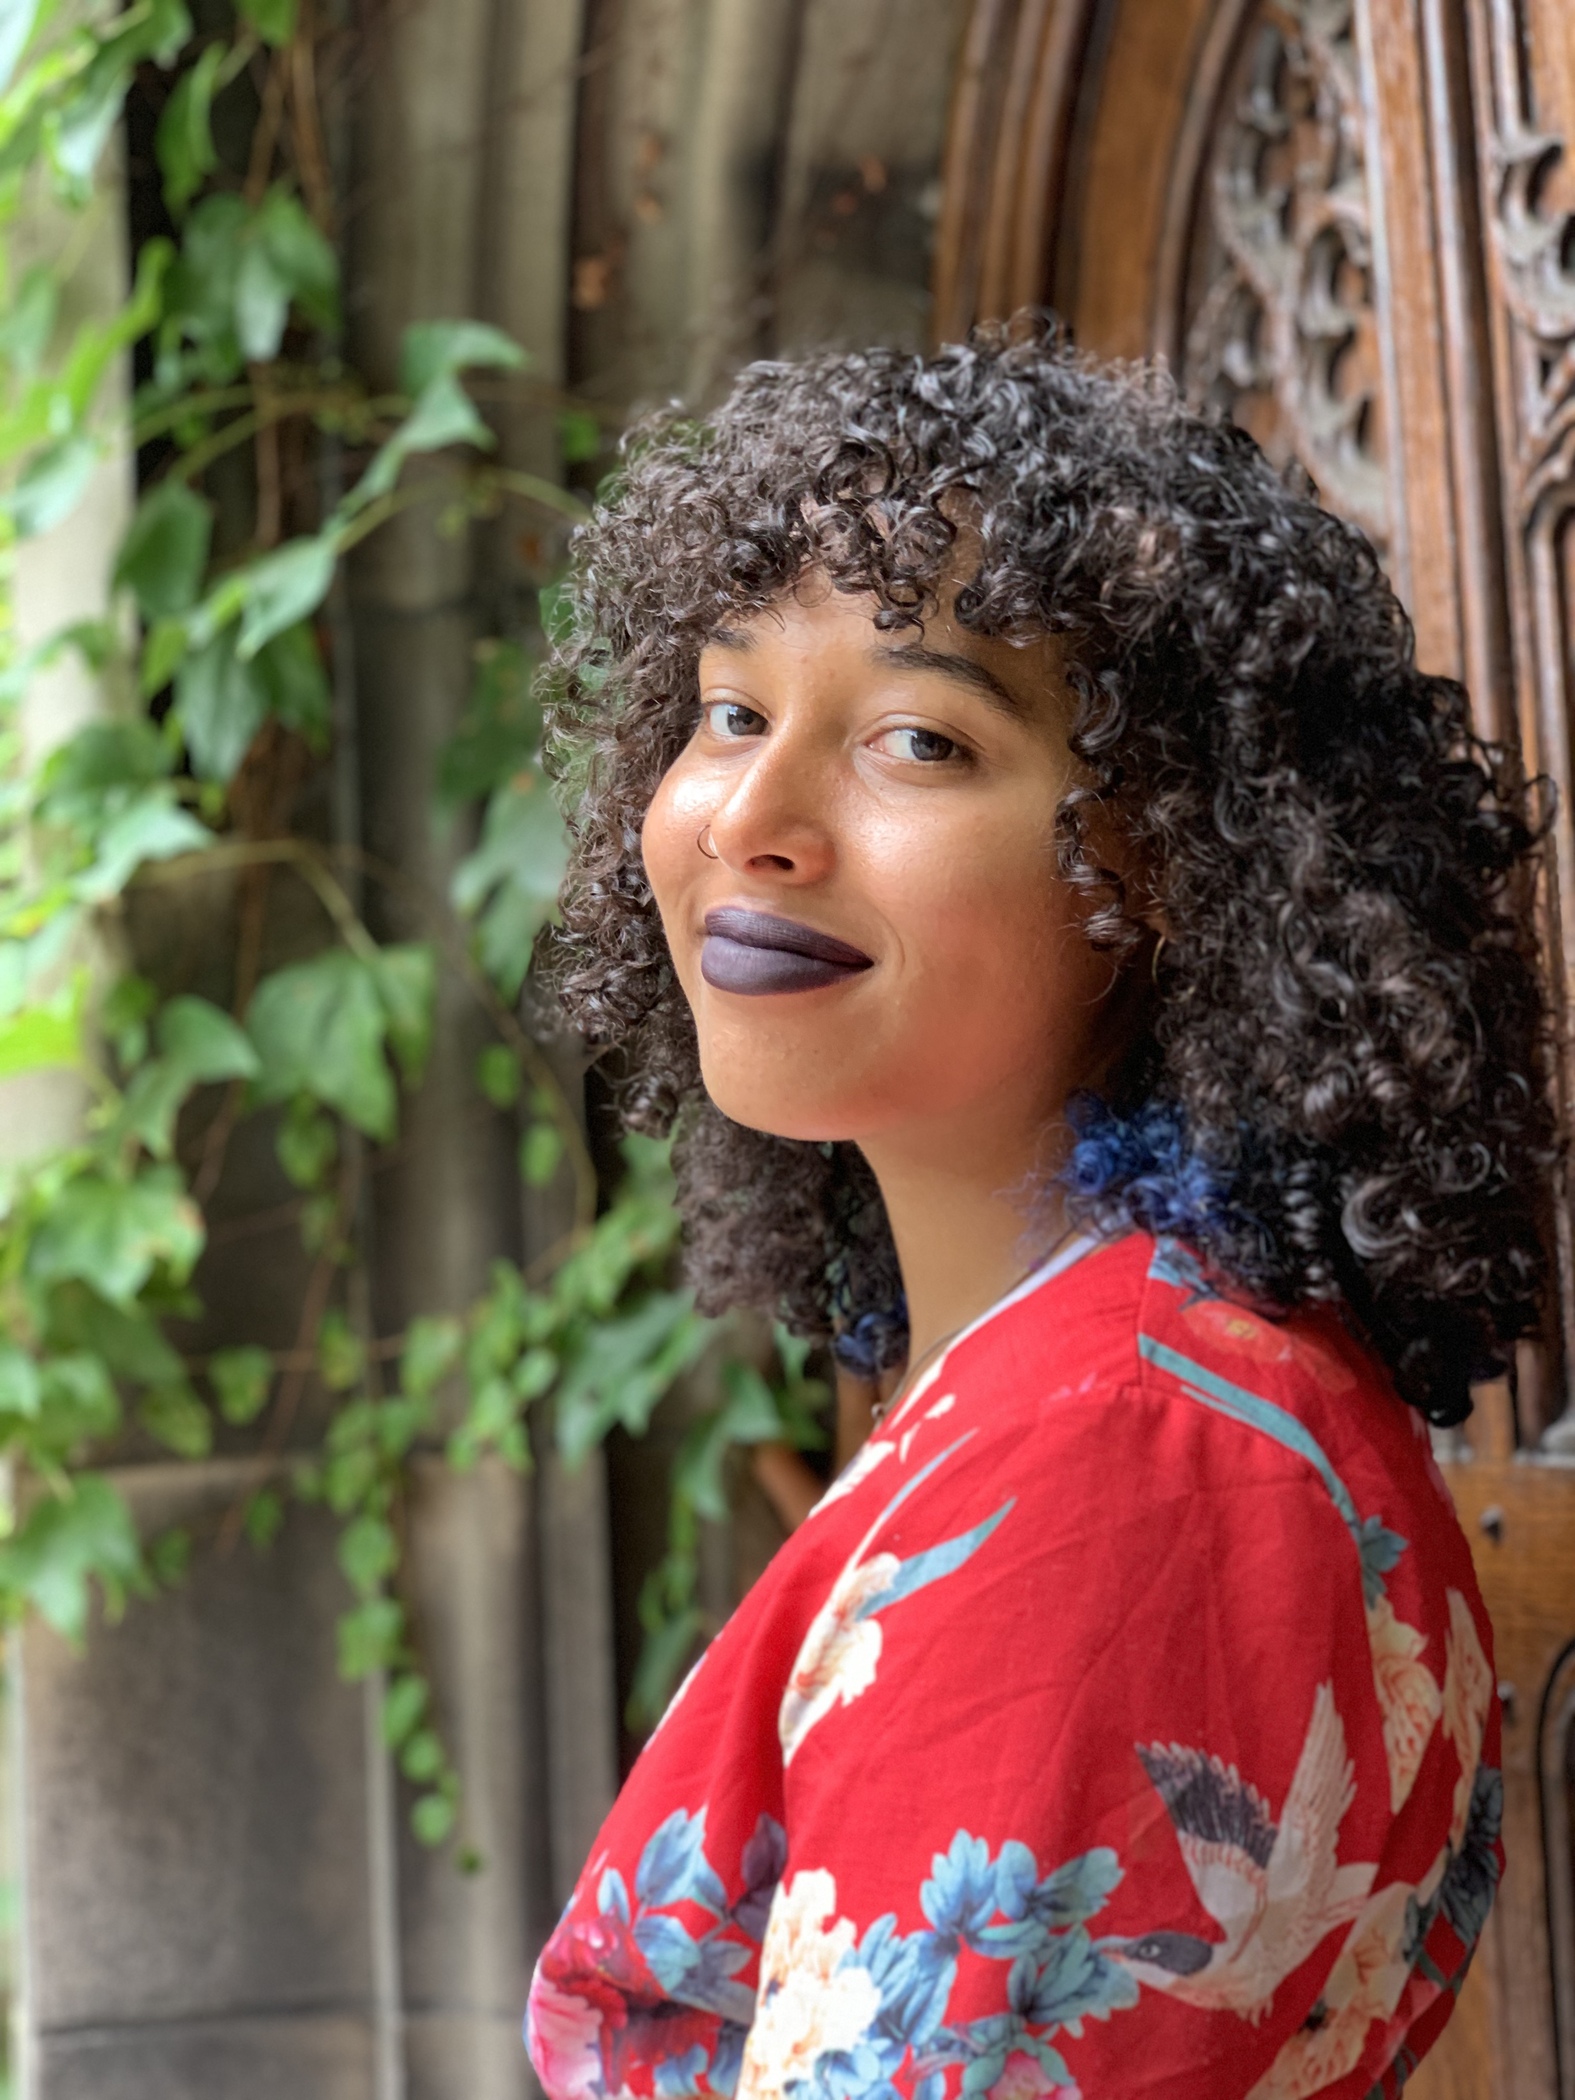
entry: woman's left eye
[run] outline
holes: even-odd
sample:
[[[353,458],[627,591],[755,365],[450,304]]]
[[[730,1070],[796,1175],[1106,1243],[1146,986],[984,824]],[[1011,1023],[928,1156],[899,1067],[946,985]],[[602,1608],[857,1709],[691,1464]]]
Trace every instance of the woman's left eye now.
[[[918,727],[906,726],[887,730],[876,740],[877,746],[896,758],[923,763],[938,763],[963,755],[961,745],[938,732]]]

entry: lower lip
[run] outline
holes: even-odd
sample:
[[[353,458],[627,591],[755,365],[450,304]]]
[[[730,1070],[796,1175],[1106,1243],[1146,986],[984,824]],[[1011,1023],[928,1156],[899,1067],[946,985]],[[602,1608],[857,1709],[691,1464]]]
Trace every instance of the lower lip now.
[[[750,945],[714,933],[705,938],[701,952],[701,974],[709,986],[720,991],[748,996],[759,996],[822,989],[862,975],[866,966],[849,966],[783,949]]]

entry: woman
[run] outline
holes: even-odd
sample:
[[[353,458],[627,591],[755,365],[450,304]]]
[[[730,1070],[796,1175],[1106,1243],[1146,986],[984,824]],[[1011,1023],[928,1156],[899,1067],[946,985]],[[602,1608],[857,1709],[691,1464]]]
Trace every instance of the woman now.
[[[752,368],[706,423],[659,416],[633,438],[619,483],[581,540],[558,726],[578,805],[564,916],[568,1010],[591,1037],[623,1047],[631,1123],[671,1129],[700,1304],[761,1306],[871,1376],[901,1370],[890,1413],[706,1652],[629,1779],[535,1977],[529,2040],[550,2100],[620,2093],[1218,2100],[1395,2094],[1447,2020],[1500,1875],[1498,1733],[1489,1627],[1429,1437],[1534,1322],[1542,1278],[1535,1209],[1552,1150],[1538,1071],[1544,1015],[1515,909],[1532,835],[1513,772],[1471,736],[1464,693],[1415,669],[1408,626],[1364,540],[1279,480],[1244,435],[1185,413],[1161,376],[1089,367],[1020,328],[924,359],[879,352]]]

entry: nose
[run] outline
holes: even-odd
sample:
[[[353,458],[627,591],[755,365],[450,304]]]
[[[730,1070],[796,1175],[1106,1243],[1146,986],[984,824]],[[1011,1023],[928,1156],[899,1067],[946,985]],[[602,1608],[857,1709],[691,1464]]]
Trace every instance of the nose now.
[[[736,874],[766,877],[798,886],[823,879],[835,864],[834,791],[824,767],[804,744],[790,733],[768,738],[709,819],[710,847]]]

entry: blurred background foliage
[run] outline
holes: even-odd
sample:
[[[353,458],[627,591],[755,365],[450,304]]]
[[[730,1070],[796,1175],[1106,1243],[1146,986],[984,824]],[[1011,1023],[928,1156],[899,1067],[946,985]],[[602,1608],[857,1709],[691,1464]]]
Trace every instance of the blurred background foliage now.
[[[68,521],[102,464],[135,453],[139,498],[116,555],[109,615],[5,645],[0,930],[0,1076],[70,1073],[84,1101],[67,1139],[25,1146],[0,1181],[0,1609],[84,1638],[96,1587],[110,1615],[184,1576],[193,1552],[267,1551],[294,1498],[328,1505],[339,1524],[341,1673],[383,1682],[383,1732],[410,1784],[414,1832],[468,1860],[457,1780],[401,1572],[411,1458],[438,1449],[460,1470],[490,1454],[529,1469],[535,1415],[574,1464],[617,1428],[641,1435],[663,1395],[709,1351],[715,1399],[687,1421],[672,1469],[666,1552],[644,1581],[631,1720],[649,1726],[696,1643],[699,1523],[726,1515],[728,1452],[767,1441],[819,1446],[826,1393],[790,1340],[717,1332],[673,1282],[677,1223],[664,1148],[642,1140],[592,1148],[570,1059],[544,1039],[528,976],[563,864],[566,833],[541,771],[536,671],[564,537],[585,499],[501,448],[489,410],[501,402],[545,428],[566,475],[587,488],[609,464],[617,417],[534,382],[524,352],[501,330],[461,315],[405,329],[396,391],[377,392],[346,359],[332,124],[317,93],[324,28],[294,0],[240,0],[232,14],[152,0],[88,18],[41,0],[0,0],[0,557]],[[416,507],[456,535],[508,503],[541,520],[538,599],[509,632],[478,645],[469,704],[432,770],[429,821],[470,838],[445,895],[374,856],[301,784],[331,771],[344,723],[344,563],[351,550]],[[475,1303],[377,1333],[366,1286],[369,1160],[398,1147],[406,1105],[422,1086],[445,977],[486,1017],[474,1088],[517,1123],[523,1183],[559,1194],[562,1233],[531,1260],[499,1260]],[[200,1350],[199,1270],[229,1150],[259,1118],[271,1136],[307,1259],[292,1348],[245,1340]],[[178,1527],[142,1538],[100,1460],[131,1435],[186,1461],[209,1455],[217,1433],[261,1465],[209,1536]],[[167,987],[138,954],[139,911],[219,872],[238,883],[238,938],[228,1003]],[[73,318],[61,290],[102,199],[94,181],[123,117],[151,142],[157,185],[135,211],[129,292],[116,313]],[[95,710],[63,738],[30,728],[29,692],[65,658],[91,672]],[[380,938],[368,900],[395,893],[421,938]],[[268,917],[283,898],[297,928],[291,960],[266,967]],[[50,256],[14,235],[43,209],[63,232]]]

